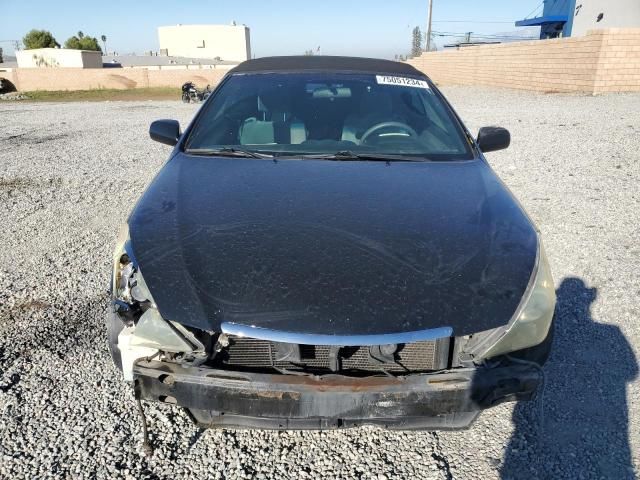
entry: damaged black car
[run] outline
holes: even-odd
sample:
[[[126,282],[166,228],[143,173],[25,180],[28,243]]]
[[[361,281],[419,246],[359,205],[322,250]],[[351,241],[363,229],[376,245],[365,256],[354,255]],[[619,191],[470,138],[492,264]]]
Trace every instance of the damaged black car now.
[[[184,131],[175,120],[158,120],[150,126],[150,138],[174,147],[170,157],[135,206],[120,234],[113,259],[112,304],[107,320],[110,352],[139,399],[183,406],[196,423],[204,427],[291,429],[330,429],[372,424],[399,429],[454,429],[467,427],[482,410],[506,401],[531,399],[543,380],[542,367],[550,351],[555,305],[553,280],[537,228],[485,160],[484,153],[509,147],[509,132],[499,127],[482,128],[475,139],[431,80],[408,64],[381,60],[339,57],[274,57],[249,60],[230,70]]]

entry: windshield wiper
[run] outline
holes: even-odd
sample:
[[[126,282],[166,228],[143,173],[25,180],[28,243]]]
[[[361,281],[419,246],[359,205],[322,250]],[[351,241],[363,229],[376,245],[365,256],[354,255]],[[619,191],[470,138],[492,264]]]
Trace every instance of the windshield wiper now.
[[[424,158],[409,156],[398,154],[360,153],[356,153],[349,150],[339,151],[333,154],[305,154],[300,156],[300,158],[307,159],[322,159],[342,161],[383,161],[387,162],[398,161],[403,161],[420,162],[428,160]]]
[[[217,156],[238,157],[266,159],[273,159],[275,156],[271,154],[261,153],[249,150],[240,149],[232,147],[225,147],[221,148],[217,148],[211,149],[203,148],[187,149],[184,153],[198,155]]]

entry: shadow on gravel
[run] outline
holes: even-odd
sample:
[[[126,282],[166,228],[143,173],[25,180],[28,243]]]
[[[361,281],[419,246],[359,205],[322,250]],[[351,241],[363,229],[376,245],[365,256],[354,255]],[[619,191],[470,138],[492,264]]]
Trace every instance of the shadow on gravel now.
[[[546,376],[544,390],[535,401],[519,403],[514,409],[513,418],[515,428],[506,451],[501,473],[501,479],[604,478],[627,479],[635,478],[628,436],[628,411],[626,387],[638,374],[638,366],[631,346],[617,326],[599,323],[591,317],[590,308],[597,296],[597,288],[588,288],[581,278],[565,278],[557,291],[557,306],[555,338],[550,360],[545,367]]]

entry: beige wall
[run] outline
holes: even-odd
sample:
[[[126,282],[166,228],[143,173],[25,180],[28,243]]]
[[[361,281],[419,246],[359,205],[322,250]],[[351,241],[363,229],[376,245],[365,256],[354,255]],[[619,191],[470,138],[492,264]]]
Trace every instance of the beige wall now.
[[[484,85],[547,92],[577,92],[598,93],[620,91],[640,91],[640,28],[634,29],[614,29],[590,31],[583,37],[533,41],[481,46],[425,53],[408,61],[440,84]]]
[[[15,69],[11,68],[7,69],[1,69],[0,72],[0,77],[1,77],[8,80],[9,81],[17,88],[15,76]]]
[[[166,50],[168,55],[195,58],[204,58],[211,59],[219,57],[223,60],[232,61],[245,61],[251,57],[249,28],[243,25],[178,25],[158,27],[160,50]]]
[[[0,72],[1,76],[11,81],[19,91],[52,90],[86,90],[103,88],[108,89],[124,89],[154,87],[179,87],[187,81],[193,81],[197,86],[202,87],[209,84],[213,87],[218,83],[228,70],[224,69],[207,69],[193,70],[189,69],[175,70],[153,70],[144,68],[66,69],[57,68],[47,69],[34,68],[28,69],[17,68],[10,72]]]
[[[472,47],[456,50],[425,53],[409,62],[441,84],[485,85],[548,92],[576,92],[597,93],[627,91],[640,91],[640,29],[609,29],[592,31],[584,37],[534,41]],[[45,90],[80,90],[102,88],[180,87],[185,81],[193,81],[199,86],[216,85],[228,69],[179,69],[114,68],[94,69],[66,68],[19,68],[9,72],[0,72],[0,76],[7,78],[21,91]]]
[[[69,49],[47,48],[41,49],[20,50],[15,52],[16,57],[19,68],[52,68],[56,67],[63,68],[102,68],[102,52]]]

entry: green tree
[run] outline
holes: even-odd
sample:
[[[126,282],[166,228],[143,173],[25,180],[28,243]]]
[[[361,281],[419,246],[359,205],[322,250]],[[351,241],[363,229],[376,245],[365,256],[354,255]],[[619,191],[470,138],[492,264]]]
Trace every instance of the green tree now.
[[[417,25],[412,32],[412,39],[411,56],[414,57],[420,56],[422,51],[422,34],[420,29]]]
[[[64,48],[71,49],[82,49],[81,45],[80,44],[80,39],[76,36],[74,35],[65,41],[64,46]]]
[[[60,45],[49,31],[32,29],[24,36],[22,41],[24,45],[25,49],[52,48],[59,48]]]
[[[98,51],[103,52],[96,38],[84,35],[82,32],[78,32],[79,35],[82,34],[82,37],[76,36],[75,35],[66,40],[64,47],[68,49],[87,50],[94,51]]]

